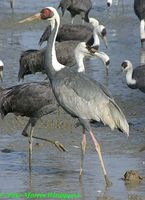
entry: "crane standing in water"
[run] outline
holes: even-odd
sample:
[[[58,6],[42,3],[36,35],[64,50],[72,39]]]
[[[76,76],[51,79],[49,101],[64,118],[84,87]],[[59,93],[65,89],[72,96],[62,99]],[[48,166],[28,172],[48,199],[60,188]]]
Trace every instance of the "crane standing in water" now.
[[[86,131],[88,131],[91,137],[97,151],[107,186],[110,186],[111,184],[106,171],[102,155],[100,146],[94,135],[93,131],[90,124],[90,121],[93,120],[97,122],[102,122],[107,125],[113,130],[116,128],[121,131],[129,135],[129,126],[125,117],[123,113],[113,98],[109,93],[104,87],[104,86],[97,82],[92,80],[84,74],[77,72],[67,68],[63,65],[59,63],[56,56],[55,43],[56,38],[58,30],[60,23],[60,19],[58,14],[55,8],[51,7],[47,7],[42,9],[40,13],[28,18],[23,21],[30,21],[39,18],[43,20],[49,20],[52,27],[52,31],[47,44],[46,63],[45,67],[55,96],[60,106],[68,113],[73,117],[78,119],[83,128],[83,136],[81,150],[82,151],[80,173],[80,177],[82,176],[83,168],[83,160],[85,152],[86,146]]]

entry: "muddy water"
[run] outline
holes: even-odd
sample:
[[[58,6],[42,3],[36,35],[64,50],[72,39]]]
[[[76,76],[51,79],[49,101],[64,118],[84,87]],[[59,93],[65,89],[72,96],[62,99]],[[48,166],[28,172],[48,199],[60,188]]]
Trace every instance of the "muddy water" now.
[[[109,48],[106,50],[102,42],[100,49],[106,52],[110,57],[111,62],[110,66],[109,77],[106,77],[105,70],[100,61],[93,58],[86,61],[86,71],[89,76],[105,84],[110,90],[115,98],[126,114],[130,127],[130,137],[128,138],[117,131],[111,132],[109,128],[100,126],[94,128],[97,137],[101,144],[105,162],[109,176],[113,183],[112,187],[106,189],[104,181],[96,153],[88,135],[88,145],[84,165],[85,171],[82,183],[79,183],[78,177],[79,173],[80,155],[81,127],[75,127],[75,121],[70,117],[61,111],[61,115],[60,119],[56,120],[56,114],[44,117],[39,122],[35,131],[36,135],[61,141],[68,150],[66,153],[59,152],[56,148],[44,142],[34,140],[33,156],[32,161],[32,170],[29,172],[28,161],[28,145],[27,138],[21,137],[21,132],[28,119],[24,118],[17,118],[12,115],[8,115],[3,121],[0,118],[0,136],[1,140],[0,145],[0,193],[6,194],[13,193],[13,194],[20,193],[22,200],[27,198],[24,194],[27,192],[48,194],[48,192],[63,193],[80,193],[80,200],[138,200],[145,200],[145,181],[135,185],[126,185],[121,179],[126,171],[130,169],[138,170],[141,176],[145,176],[145,159],[144,152],[139,152],[139,150],[145,143],[145,95],[139,91],[129,89],[126,85],[125,78],[120,72],[120,65],[124,59],[129,59],[133,62],[135,66],[145,61],[145,50],[140,48],[139,33],[139,22],[133,11],[133,0],[124,1],[123,6],[121,0],[115,2],[109,12],[106,9],[105,1],[99,3],[95,0],[93,2],[93,9],[90,15],[98,18],[107,27]],[[4,81],[0,86],[10,86],[18,83],[17,76],[19,65],[19,58],[22,51],[31,48],[38,48],[38,41],[41,34],[46,25],[46,22],[18,25],[17,21],[37,11],[46,6],[57,6],[59,1],[53,1],[17,0],[14,11],[10,9],[8,1],[0,0],[0,6],[1,10],[0,15],[0,57],[5,64]],[[33,76],[27,76],[25,81],[43,80],[44,76],[40,74]],[[64,22],[70,21],[70,17],[67,13]],[[2,152],[3,149],[11,149],[9,153]],[[1,199],[11,199],[7,196],[0,196]],[[12,199],[17,199],[15,195]]]

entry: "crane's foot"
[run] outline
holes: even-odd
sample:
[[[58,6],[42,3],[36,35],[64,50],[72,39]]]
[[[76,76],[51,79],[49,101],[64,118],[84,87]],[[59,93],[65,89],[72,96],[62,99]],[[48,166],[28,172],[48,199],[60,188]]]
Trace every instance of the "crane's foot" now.
[[[23,130],[22,133],[23,136],[28,137],[29,136],[27,132]]]
[[[106,186],[109,187],[113,186],[112,185],[112,182],[108,179],[107,175],[105,175]]]
[[[67,151],[64,146],[63,144],[58,141],[55,141],[44,138],[39,137],[35,136],[33,136],[31,137],[37,139],[41,140],[46,141],[50,143],[55,145],[58,150],[62,152],[66,152]],[[29,137],[28,133],[25,131],[23,131],[22,134],[23,136],[28,137]]]
[[[63,144],[62,144],[58,141],[54,141],[55,146],[61,151],[63,152],[67,151],[64,146]]]
[[[83,170],[84,169],[80,168],[79,180],[81,183],[83,176]]]
[[[145,151],[145,145],[138,151],[140,152]]]

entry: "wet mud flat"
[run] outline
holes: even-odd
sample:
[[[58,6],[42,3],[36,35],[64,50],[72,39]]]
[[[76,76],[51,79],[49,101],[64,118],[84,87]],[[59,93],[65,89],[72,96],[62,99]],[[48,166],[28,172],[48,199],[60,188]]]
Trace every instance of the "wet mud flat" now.
[[[94,8],[91,12],[91,16],[97,17],[107,27],[109,48],[106,50],[102,43],[101,50],[106,52],[110,57],[111,62],[109,72],[109,77],[106,77],[104,69],[100,61],[93,59],[86,61],[86,72],[91,77],[103,83],[107,86],[118,103],[124,111],[130,125],[130,136],[128,137],[117,131],[111,132],[109,128],[101,125],[94,124],[93,128],[101,145],[105,163],[109,177],[113,183],[112,187],[106,188],[103,176],[95,150],[89,135],[87,135],[87,148],[84,166],[84,176],[82,182],[79,182],[80,150],[80,144],[82,137],[82,130],[80,126],[76,127],[76,121],[62,111],[60,111],[60,117],[57,121],[57,113],[41,118],[35,129],[35,135],[55,140],[59,140],[65,146],[68,151],[63,153],[58,151],[55,147],[43,141],[33,140],[32,171],[29,170],[28,161],[28,140],[20,134],[28,119],[14,116],[10,114],[3,120],[0,119],[0,136],[1,140],[0,147],[0,193],[6,194],[10,193],[18,193],[22,195],[21,199],[27,199],[24,192],[37,194],[39,193],[48,194],[49,192],[56,193],[80,193],[80,199],[103,200],[145,200],[145,182],[144,180],[137,184],[127,184],[121,179],[127,170],[132,169],[139,171],[140,175],[145,177],[145,159],[144,152],[139,152],[140,148],[145,144],[145,95],[139,91],[129,89],[126,85],[125,78],[120,72],[120,65],[124,59],[130,59],[135,66],[143,62],[145,58],[145,50],[140,48],[139,33],[139,23],[133,12],[133,4],[132,0],[125,1],[124,6],[115,4],[108,13],[104,2],[99,2],[93,1]],[[40,1],[16,0],[15,10],[11,11],[7,2],[0,2],[0,6],[2,10],[0,14],[1,21],[0,22],[0,55],[5,64],[4,81],[0,86],[4,87],[18,84],[17,80],[17,76],[19,65],[19,58],[22,51],[32,48],[39,48],[38,41],[41,35],[42,31],[46,27],[47,23],[38,23],[19,25],[16,22],[26,16],[38,11],[43,7],[48,6],[48,1]],[[41,74],[37,74],[34,76],[29,76],[25,78],[25,82],[44,80],[45,76]],[[49,1],[50,5],[56,7],[59,1]],[[68,12],[63,20],[69,22],[70,18]]]

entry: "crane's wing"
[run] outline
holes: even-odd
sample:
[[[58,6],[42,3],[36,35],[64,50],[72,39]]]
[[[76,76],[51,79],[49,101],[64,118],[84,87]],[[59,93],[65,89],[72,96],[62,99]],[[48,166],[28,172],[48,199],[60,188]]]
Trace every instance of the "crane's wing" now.
[[[55,103],[55,98],[52,92],[52,90],[49,84],[50,83],[40,82],[34,82],[30,83],[26,83],[14,86],[4,89],[0,92],[0,111],[3,118],[7,113],[12,112],[16,114],[28,116],[35,112],[44,106]]]
[[[118,128],[127,133],[128,135],[129,130],[127,122],[125,117],[123,113],[119,107],[106,89],[98,83],[91,80],[86,76],[79,73],[72,72],[71,74],[67,71],[64,69],[55,80],[53,84],[54,93],[55,93],[57,99],[60,104],[67,112],[73,116],[83,119],[101,121],[105,124],[110,125],[111,129]],[[65,75],[63,79],[64,71],[65,73],[66,71],[67,75],[66,77]]]
[[[39,50],[33,49],[31,49],[23,52],[20,57],[19,61],[20,67],[19,65],[18,80],[23,79],[24,79],[24,76],[28,74],[35,74],[36,72],[40,72],[44,73],[45,71],[44,65],[45,63],[45,48]]]
[[[51,26],[49,26],[51,25],[47,26],[43,33],[41,37],[40,36],[39,45],[41,46],[43,42],[47,41],[51,33]]]

